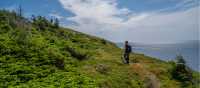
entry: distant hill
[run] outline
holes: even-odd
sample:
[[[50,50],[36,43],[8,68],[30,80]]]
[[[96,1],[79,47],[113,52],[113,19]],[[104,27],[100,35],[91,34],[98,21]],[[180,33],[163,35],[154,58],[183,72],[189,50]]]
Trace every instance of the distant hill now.
[[[191,75],[192,79],[185,84],[185,81],[178,80],[173,76],[172,72],[176,72],[173,70],[176,62],[167,62],[154,58],[146,56],[142,54],[130,54],[130,60],[131,64],[127,65],[122,63],[121,57],[123,51],[119,48],[113,43],[104,39],[93,36],[88,35],[66,28],[59,26],[59,21],[55,19],[47,19],[41,16],[34,16],[30,19],[21,16],[21,13],[11,12],[4,10],[0,10],[0,88],[160,88],[183,88],[183,86],[190,88],[197,88],[200,83],[199,73],[191,70]]]
[[[187,40],[189,41],[175,43],[161,44],[152,44],[138,43],[128,43],[134,47],[159,47],[157,48],[162,47],[189,47],[193,48],[191,47],[195,48],[193,47],[198,48],[196,47],[200,46],[200,40]],[[117,43],[116,42],[117,46],[122,47],[123,47],[124,43]]]

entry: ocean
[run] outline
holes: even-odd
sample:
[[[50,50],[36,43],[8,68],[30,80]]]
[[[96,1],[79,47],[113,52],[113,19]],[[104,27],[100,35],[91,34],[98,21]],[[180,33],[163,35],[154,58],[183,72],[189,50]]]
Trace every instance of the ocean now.
[[[154,57],[165,61],[174,60],[175,60],[176,56],[180,54],[183,56],[186,62],[187,66],[188,66],[192,69],[196,71],[199,71],[200,73],[200,62],[199,58],[200,60],[199,53],[199,43],[197,42],[189,42],[191,43],[171,44],[153,44],[149,45],[139,44],[131,44],[132,46],[133,52],[144,54],[148,56]],[[122,47],[122,43],[120,44],[116,44],[120,47]]]

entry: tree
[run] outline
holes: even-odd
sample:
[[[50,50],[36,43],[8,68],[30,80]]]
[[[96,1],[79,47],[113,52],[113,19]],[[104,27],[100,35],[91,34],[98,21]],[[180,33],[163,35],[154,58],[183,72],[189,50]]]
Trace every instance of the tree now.
[[[21,17],[22,17],[23,13],[22,15],[22,11],[23,11],[21,6],[20,4],[17,10],[18,15]]]
[[[50,22],[52,25],[53,23],[53,19],[51,17]]]
[[[187,83],[192,83],[192,73],[190,72],[192,72],[190,68],[186,65],[186,62],[183,56],[181,55],[177,55],[175,59],[176,59],[176,61],[175,65],[172,70],[172,77],[177,80],[178,80],[184,84],[186,86],[189,84]]]
[[[32,22],[35,22],[36,20],[36,19],[35,15],[32,15],[31,18]]]
[[[49,23],[47,19],[44,17],[40,16],[34,17],[36,16],[32,16],[32,24],[38,28],[40,30],[44,30],[48,27]]]
[[[55,18],[55,20],[54,24],[55,28],[59,28],[59,22],[58,18]]]
[[[177,55],[175,59],[177,60],[177,63],[181,64],[185,64],[186,62],[183,57],[182,55]]]

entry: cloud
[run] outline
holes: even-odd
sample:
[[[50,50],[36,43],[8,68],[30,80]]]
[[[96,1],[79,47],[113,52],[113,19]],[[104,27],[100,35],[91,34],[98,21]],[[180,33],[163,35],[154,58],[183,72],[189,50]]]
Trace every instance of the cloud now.
[[[152,43],[153,42],[157,42],[161,43],[168,42],[179,42],[187,40],[197,40],[198,38],[198,30],[199,32],[198,25],[199,25],[198,20],[199,15],[198,14],[198,7],[194,7],[196,8],[192,8],[185,11],[180,11],[166,14],[160,13],[156,13],[151,15],[144,19],[137,21],[137,23],[135,23],[130,20],[126,23],[125,23],[128,28],[126,35],[129,35],[125,38],[128,39],[129,39],[133,41],[137,41],[141,42],[143,41]],[[134,25],[135,26],[130,26],[130,25]]]
[[[186,10],[186,9],[194,7],[199,5],[199,4],[198,0],[178,0],[178,3],[174,5],[176,6],[174,6],[170,7],[158,10],[157,13],[158,11],[161,12],[169,12],[167,11],[171,12],[169,11],[180,10]],[[176,2],[176,0],[172,0],[170,1]]]
[[[49,15],[50,17],[54,17],[58,19],[62,19],[65,18],[57,13],[50,13]]]
[[[187,40],[196,39],[198,38],[198,19],[197,21],[198,14],[197,7],[195,7],[185,10],[176,11],[168,13],[162,13],[159,11],[143,13],[135,13],[127,8],[118,8],[117,6],[118,4],[116,0],[59,0],[63,7],[64,8],[74,14],[74,16],[65,18],[68,20],[76,23],[76,25],[67,25],[79,31],[105,38],[109,40],[117,42],[120,41],[129,40],[135,42],[159,42],[157,43],[164,42],[171,42]],[[191,0],[183,0],[183,2],[177,4],[174,8],[177,8],[191,4]],[[166,8],[169,9],[171,8]]]
[[[129,10],[125,8],[120,9],[116,8],[117,2],[116,4],[115,0],[60,0],[60,1],[64,7],[64,8],[68,10],[74,14],[75,14],[75,16],[67,19],[70,20],[77,21],[79,23],[81,21],[86,22],[95,21],[101,23],[107,23],[116,24],[122,21],[122,19],[116,16],[124,15],[129,13]]]

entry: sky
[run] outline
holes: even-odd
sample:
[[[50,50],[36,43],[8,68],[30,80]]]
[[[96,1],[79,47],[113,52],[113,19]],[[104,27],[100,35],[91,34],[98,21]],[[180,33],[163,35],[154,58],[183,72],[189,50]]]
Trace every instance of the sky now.
[[[0,4],[0,8],[5,9],[11,10],[15,10],[21,5],[23,12],[26,17],[30,17],[32,15],[40,15],[44,16],[48,18],[54,17],[59,19],[62,26],[66,27],[71,28],[77,31],[96,36],[115,42],[122,42],[126,40],[133,42],[142,43],[169,43],[184,42],[190,40],[200,40],[200,35],[199,37],[200,29],[199,29],[200,11],[199,0],[1,0]]]

